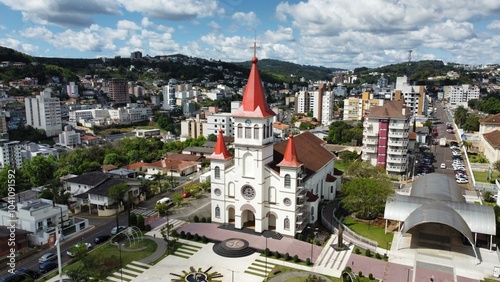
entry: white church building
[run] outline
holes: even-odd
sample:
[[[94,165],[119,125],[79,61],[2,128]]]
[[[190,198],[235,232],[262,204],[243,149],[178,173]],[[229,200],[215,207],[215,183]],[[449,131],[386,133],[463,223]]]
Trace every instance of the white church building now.
[[[249,228],[259,233],[268,230],[274,231],[286,236],[294,236],[299,233],[309,224],[318,220],[320,201],[325,200],[334,200],[340,180],[334,176],[334,155],[323,147],[324,141],[309,132],[290,137],[285,141],[274,143],[273,132],[273,121],[276,114],[270,108],[267,102],[257,66],[258,59],[254,56],[248,81],[240,108],[232,114],[234,122],[235,135],[234,144],[234,157],[229,153],[223,140],[223,131],[219,132],[214,152],[210,157],[211,161],[211,196],[212,222],[233,225],[236,229]]]

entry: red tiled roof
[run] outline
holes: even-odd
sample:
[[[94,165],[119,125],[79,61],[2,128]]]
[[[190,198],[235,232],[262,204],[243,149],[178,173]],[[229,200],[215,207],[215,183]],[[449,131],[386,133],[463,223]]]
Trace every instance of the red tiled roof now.
[[[208,157],[211,159],[215,159],[224,160],[232,157],[230,153],[228,152],[224,141],[224,137],[222,133],[222,130],[219,130],[219,134],[217,140],[214,150],[214,152]]]
[[[326,182],[334,182],[338,179],[336,177],[328,173],[326,177]]]
[[[366,117],[377,117],[398,118],[405,119],[408,117],[407,116],[411,115],[411,111],[405,106],[403,101],[399,100],[396,101],[394,100],[390,101],[387,101],[384,105],[380,106],[375,106],[371,107],[369,112]],[[405,109],[405,113],[403,116],[403,109]]]
[[[285,151],[283,160],[278,164],[278,166],[291,167],[300,167],[301,165],[297,158],[296,151],[293,140],[293,136],[294,135],[290,134],[286,149]]]
[[[309,191],[306,192],[307,202],[315,202],[319,197],[320,196],[316,195]]]
[[[257,62],[258,60],[255,56],[252,60],[252,65],[250,73],[247,84],[244,91],[243,98],[241,106],[233,115],[239,117],[254,117],[263,118],[276,115],[270,108],[266,100],[266,99],[259,72],[257,66]]]
[[[334,159],[334,155],[323,146],[325,141],[315,136],[312,132],[307,131],[294,137],[293,140],[296,150],[297,159],[303,164],[307,175],[310,175],[320,170],[325,165],[333,159]],[[288,141],[284,141],[274,144],[274,148],[273,162],[268,165],[273,169],[279,172],[279,168],[276,164],[280,163],[283,160],[287,145],[288,145]]]
[[[486,133],[483,134],[484,139],[490,144],[493,148],[500,149],[500,132],[499,130],[496,130]]]
[[[491,115],[487,117],[480,120],[481,125],[482,124],[484,123],[493,124],[500,124],[500,112],[499,114],[493,115]]]
[[[409,132],[409,140],[416,140],[417,138],[417,133],[416,133],[412,131],[413,132]]]
[[[174,160],[191,161],[199,161],[203,158],[201,156],[186,154],[172,153],[168,153],[166,154],[165,155],[165,159],[170,160]]]
[[[149,166],[150,164],[151,163],[144,162],[140,161],[142,162],[138,162],[131,164],[129,164],[129,165],[125,167],[132,170],[139,169],[141,167]]]

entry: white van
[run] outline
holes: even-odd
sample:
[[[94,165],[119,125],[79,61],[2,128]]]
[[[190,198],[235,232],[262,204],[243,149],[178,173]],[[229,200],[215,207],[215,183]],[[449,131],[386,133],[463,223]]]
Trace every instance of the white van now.
[[[169,205],[170,204],[172,203],[171,199],[167,197],[165,197],[157,201],[156,205],[165,204]]]
[[[148,180],[152,180],[155,178],[153,177],[155,176],[151,175],[148,174],[143,177]]]

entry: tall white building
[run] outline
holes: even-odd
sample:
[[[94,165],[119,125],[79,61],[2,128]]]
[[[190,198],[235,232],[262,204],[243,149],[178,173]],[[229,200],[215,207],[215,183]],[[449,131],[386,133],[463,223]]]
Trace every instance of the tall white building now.
[[[213,113],[206,116],[207,119],[206,128],[203,133],[204,136],[207,137],[211,134],[217,135],[220,129],[222,130],[224,136],[234,136],[233,119],[231,113]]]
[[[10,141],[3,138],[0,142],[0,169],[7,165],[14,168],[21,168],[23,159],[21,151],[22,147],[19,141]]]
[[[73,147],[81,144],[81,140],[80,133],[76,133],[72,128],[70,125],[65,126],[65,127],[63,132],[59,134],[59,144],[61,144],[68,147]]]
[[[363,136],[362,159],[374,165],[384,168],[388,174],[397,175],[403,175],[407,170],[409,160],[408,153],[410,121],[412,114],[400,99],[397,101],[388,101],[382,106],[375,106],[370,108],[369,112],[366,116],[363,125]]]
[[[240,108],[232,114],[235,129],[234,156],[230,155],[224,143],[222,131],[220,131],[213,154],[209,157],[211,161],[211,198],[212,222],[233,225],[236,229],[250,228],[260,233],[266,230],[271,230],[286,236],[293,236],[303,230],[309,224],[317,221],[320,200],[334,200],[337,189],[337,180],[334,176],[334,156],[321,145],[325,142],[309,132],[304,133],[275,144],[273,133],[273,121],[276,114],[270,108],[266,101],[257,66],[257,60],[254,56],[248,81]]]
[[[333,119],[334,93],[333,91],[327,91],[325,84],[320,84],[316,90],[303,90],[296,94],[295,98],[296,108],[296,113],[301,113],[306,114],[311,111],[314,118],[315,118],[324,125],[329,125]]]
[[[171,110],[175,108],[176,106],[176,97],[175,95],[176,91],[175,87],[176,81],[175,79],[170,79],[167,85],[164,86],[162,90],[163,98],[163,109],[166,110]]]
[[[467,107],[469,101],[475,99],[479,99],[480,91],[479,87],[474,85],[464,84],[465,85],[447,86],[444,87],[445,98],[449,98],[449,103],[454,106],[463,106]]]
[[[47,137],[55,136],[62,132],[61,109],[59,98],[51,97],[51,92],[47,89],[35,97],[29,97],[25,98],[26,120],[27,124],[35,128],[45,130]]]
[[[429,101],[425,90],[425,86],[411,85],[409,79],[405,76],[403,77],[397,77],[393,100],[403,100],[406,106],[410,111],[413,115],[424,116],[428,114]]]

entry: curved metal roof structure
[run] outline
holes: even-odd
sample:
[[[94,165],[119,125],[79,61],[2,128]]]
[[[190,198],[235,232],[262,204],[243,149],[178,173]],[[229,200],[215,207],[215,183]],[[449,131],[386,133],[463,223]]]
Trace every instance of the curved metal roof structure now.
[[[492,207],[467,203],[462,195],[461,189],[452,179],[445,175],[436,173],[432,173],[421,177],[414,182],[410,196],[395,194],[388,197],[384,214],[385,219],[404,222],[403,234],[415,226],[420,224],[433,222],[447,225],[459,231],[470,240],[474,238],[470,234],[477,233],[491,235],[496,235],[496,224],[495,215]]]

